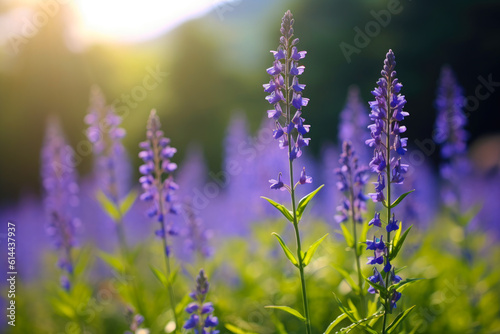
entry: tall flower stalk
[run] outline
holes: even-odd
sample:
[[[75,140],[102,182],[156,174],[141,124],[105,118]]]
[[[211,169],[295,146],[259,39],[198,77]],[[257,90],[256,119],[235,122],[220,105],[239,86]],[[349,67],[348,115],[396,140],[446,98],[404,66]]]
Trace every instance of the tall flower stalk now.
[[[156,218],[160,226],[155,234],[162,239],[165,263],[166,275],[166,281],[171,307],[173,313],[176,331],[179,331],[178,321],[176,313],[176,306],[174,293],[171,280],[171,247],[166,236],[174,236],[176,233],[171,224],[166,224],[167,214],[176,214],[177,210],[173,203],[174,195],[174,191],[178,189],[178,185],[174,182],[172,172],[177,169],[177,165],[170,160],[177,150],[170,146],[170,139],[166,138],[161,128],[160,120],[155,110],[151,110],[147,125],[147,140],[140,143],[140,148],[144,150],[139,153],[139,157],[143,160],[144,164],[140,166],[139,171],[144,175],[140,178],[140,182],[144,191],[140,197],[142,201],[150,202],[151,206],[147,213],[150,218]]]
[[[79,223],[79,219],[74,216],[74,211],[79,202],[78,195],[79,188],[76,182],[75,167],[71,164],[73,156],[73,150],[66,142],[59,124],[56,119],[51,119],[48,123],[44,142],[42,150],[41,163],[41,173],[44,192],[44,201],[48,222],[46,229],[47,233],[53,240],[55,246],[59,254],[58,266],[62,271],[60,281],[61,287],[67,291],[71,290],[74,278],[74,268],[73,249],[75,245],[75,228]]]
[[[342,202],[337,208],[338,214],[334,217],[338,224],[342,224],[348,221],[352,222],[352,236],[344,225],[340,225],[344,234],[349,247],[354,249],[356,266],[358,278],[358,291],[363,308],[365,308],[364,291],[363,292],[364,280],[361,270],[360,259],[362,252],[362,245],[358,244],[357,225],[364,221],[363,215],[366,211],[366,202],[368,198],[364,193],[364,186],[368,179],[366,167],[358,165],[358,158],[354,151],[351,143],[347,141],[343,141],[342,152],[339,161],[342,167],[335,170],[339,178],[337,185],[338,190],[345,194]],[[361,238],[366,237],[367,229],[365,226]]]
[[[90,106],[84,122],[89,125],[86,133],[89,140],[93,145],[95,161],[94,163],[101,192],[98,194],[98,198],[103,205],[103,201],[112,203],[115,209],[115,214],[111,216],[115,223],[120,249],[125,260],[128,262],[128,248],[123,223],[123,218],[126,213],[122,204],[123,184],[124,169],[127,164],[126,153],[121,141],[125,134],[125,130],[119,126],[121,122],[121,118],[117,116],[113,107],[106,105],[104,96],[101,90],[96,85],[91,89]],[[127,208],[133,203],[128,203]]]
[[[444,66],[441,71],[435,104],[436,108],[438,112],[435,124],[434,139],[437,143],[441,145],[441,151],[442,163],[440,171],[442,176],[446,182],[443,196],[447,204],[460,204],[460,189],[461,179],[469,168],[469,164],[466,158],[467,140],[468,134],[464,128],[467,123],[467,119],[463,111],[465,98],[463,94],[463,90],[459,85],[452,70],[449,66]]]
[[[307,252],[303,253],[299,229],[299,224],[305,207],[321,187],[306,196],[297,203],[296,198],[296,187],[301,184],[312,183],[312,178],[306,174],[305,166],[302,170],[299,180],[295,183],[293,173],[293,162],[302,155],[302,149],[309,144],[310,138],[303,138],[310,131],[310,126],[305,124],[302,115],[302,108],[307,105],[309,100],[302,95],[305,85],[299,83],[299,77],[305,70],[304,66],[299,65],[299,61],[306,56],[306,51],[298,51],[296,46],[299,41],[298,37],[292,40],[294,31],[293,27],[294,21],[292,13],[288,10],[282,18],[280,43],[277,50],[271,52],[274,56],[273,66],[267,69],[267,73],[271,76],[269,83],[263,85],[265,92],[270,93],[265,99],[275,108],[267,111],[268,117],[275,122],[275,129],[272,136],[279,141],[279,147],[288,150],[289,168],[289,184],[285,184],[282,180],[282,173],[278,173],[278,180],[270,179],[271,189],[276,189],[286,190],[290,193],[292,210],[288,210],[285,206],[277,203],[270,199],[265,198],[275,207],[293,224],[296,240],[296,258],[279,235],[274,233],[289,260],[298,268],[300,277],[304,315],[299,316],[297,311],[291,313],[304,320],[307,334],[311,334],[311,326],[306,284],[304,270],[318,246],[325,236],[312,245]],[[287,311],[289,308],[278,306],[270,306]]]
[[[368,258],[368,265],[383,265],[382,273],[375,267],[373,276],[369,277],[370,286],[369,293],[379,293],[384,307],[382,334],[386,333],[388,316],[396,306],[396,302],[401,298],[400,285],[401,278],[396,273],[396,268],[390,263],[397,255],[407,234],[409,229],[401,236],[401,223],[396,218],[395,214],[392,210],[409,192],[402,195],[392,203],[391,184],[402,184],[404,180],[404,175],[409,167],[401,162],[401,157],[406,151],[407,138],[402,138],[401,134],[406,131],[406,127],[399,124],[409,114],[403,110],[406,103],[404,95],[399,94],[402,86],[397,78],[395,69],[396,63],[394,53],[390,49],[386,56],[380,78],[375,89],[372,93],[375,97],[375,101],[370,102],[371,112],[370,117],[373,123],[369,126],[372,138],[366,141],[367,145],[374,149],[374,156],[369,165],[372,171],[377,173],[377,182],[374,183],[376,192],[369,195],[374,202],[382,202],[387,212],[385,222],[380,217],[380,212],[376,212],[374,217],[368,224],[381,227],[384,222],[386,229],[386,240],[384,244],[383,236],[367,241],[367,250],[374,251],[374,256]],[[395,236],[391,239],[393,231],[397,231]]]
[[[124,218],[137,196],[135,191],[130,191],[127,196],[125,190],[128,183],[128,168],[129,162],[122,140],[126,134],[125,130],[120,127],[121,119],[115,112],[114,107],[106,105],[105,97],[98,86],[93,86],[91,90],[89,110],[84,120],[88,127],[86,133],[87,137],[93,146],[94,159],[94,167],[99,188],[96,196],[102,208],[114,222],[119,248],[123,261],[123,275],[133,278],[133,265],[130,258],[124,224]],[[131,290],[130,294],[134,301],[135,306],[140,312],[144,311],[136,282],[130,282]]]

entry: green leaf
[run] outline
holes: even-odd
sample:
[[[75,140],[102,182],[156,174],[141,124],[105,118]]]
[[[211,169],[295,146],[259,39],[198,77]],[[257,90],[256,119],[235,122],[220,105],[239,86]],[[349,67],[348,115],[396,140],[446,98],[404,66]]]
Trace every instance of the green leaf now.
[[[361,318],[358,311],[357,307],[354,304],[351,299],[348,299],[347,301],[351,311],[353,315],[357,320],[361,320]]]
[[[396,235],[395,233],[394,237],[392,241],[392,244],[395,245],[397,244],[401,235],[402,229],[402,221],[399,222],[399,227],[397,231],[396,229]]]
[[[362,327],[365,331],[366,331],[373,334],[378,334],[377,332],[367,325],[363,323],[374,318],[375,317],[380,316],[379,314],[375,314],[367,318],[359,320],[358,321],[352,311],[348,309],[344,306],[343,305],[340,299],[334,294],[334,296],[339,306],[339,309],[345,313],[353,323],[349,326],[347,328],[343,328],[339,331],[342,333],[348,333],[353,329],[358,326]]]
[[[120,259],[111,254],[103,252],[99,252],[99,257],[114,269],[119,273],[123,273],[124,271],[124,266]]]
[[[127,195],[120,203],[119,209],[122,216],[126,216],[125,215],[130,209],[134,203],[137,197],[137,193],[134,189],[127,194]]]
[[[261,198],[265,199],[266,200],[283,214],[287,220],[288,220],[293,223],[294,220],[293,217],[292,213],[284,206],[266,197],[261,196]]]
[[[231,324],[225,324],[226,329],[227,329],[231,332],[235,334],[258,334],[258,333],[246,331],[235,326]]]
[[[265,308],[279,309],[280,310],[287,312],[292,315],[303,321],[307,320],[306,319],[305,317],[301,315],[301,313],[294,309],[290,307],[286,306],[265,306]]]
[[[395,259],[401,249],[407,236],[413,225],[411,225],[394,244],[391,251],[389,258],[390,260]]]
[[[325,331],[324,334],[329,334],[333,329],[336,326],[344,319],[347,317],[347,314],[343,313],[337,317],[328,327]]]
[[[307,250],[303,259],[303,265],[304,267],[308,265],[310,262],[314,254],[321,243],[328,235],[328,233],[323,236],[323,237],[319,239],[310,246],[308,250]]]
[[[481,203],[475,205],[466,212],[462,214],[457,215],[456,219],[459,224],[459,225],[464,226],[464,227],[468,225],[479,212],[482,208],[483,204]]]
[[[359,241],[360,240],[367,240],[367,236],[368,232],[371,227],[368,223],[364,222],[363,225],[363,227]],[[358,246],[358,255],[362,255],[364,251],[365,244],[363,243],[358,243],[357,248]]]
[[[164,287],[168,287],[169,286],[169,282],[167,278],[164,273],[152,266],[150,266],[151,271],[152,271],[155,276],[164,286]]]
[[[360,287],[355,282],[352,278],[347,271],[342,268],[335,265],[332,265],[336,271],[337,270],[340,273],[343,278],[344,276],[344,278],[354,291],[356,292],[360,291]]]
[[[346,224],[341,223],[340,226],[342,230],[342,232],[346,241],[348,246],[352,248],[354,247],[354,239],[352,235],[345,225]]]
[[[379,291],[380,295],[383,299],[385,299],[387,295],[387,292],[385,287],[376,283],[371,282],[368,278],[364,277],[365,281],[369,283],[372,287]]]
[[[295,258],[293,254],[287,246],[279,234],[278,234],[274,232],[272,234],[277,238],[285,254],[290,261],[294,266],[299,267],[298,261]]]
[[[300,221],[303,213],[308,204],[312,199],[318,192],[320,189],[324,187],[324,185],[321,185],[315,190],[303,197],[299,202],[297,208],[297,220]]]
[[[378,312],[366,318],[353,323],[347,327],[340,330],[340,333],[345,333],[345,334],[349,333],[357,327],[359,326],[360,327],[367,332],[373,334],[378,334],[378,332],[376,331],[368,325],[364,324],[366,322],[371,320],[381,318],[379,317],[383,316],[384,312]]]
[[[412,284],[413,284],[418,281],[423,280],[423,278],[417,278],[415,279],[407,279],[396,284],[390,287],[391,291],[393,291],[395,290],[399,292],[403,291],[405,288]]]
[[[415,307],[415,305],[400,313],[394,320],[387,328],[387,334],[395,333],[395,331],[398,325],[402,323],[402,322],[409,314]]]
[[[401,195],[390,205],[390,208],[393,208],[397,206],[406,196],[415,191],[415,189],[412,190]]]
[[[120,213],[119,209],[114,202],[107,197],[102,191],[98,191],[96,195],[96,198],[99,203],[100,204],[102,209],[112,218],[115,222],[119,220],[121,216]]]

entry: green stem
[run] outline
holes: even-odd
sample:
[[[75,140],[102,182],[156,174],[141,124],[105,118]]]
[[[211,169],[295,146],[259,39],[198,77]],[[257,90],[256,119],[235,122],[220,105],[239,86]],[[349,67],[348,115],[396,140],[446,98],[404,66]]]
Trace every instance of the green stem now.
[[[305,279],[302,253],[300,235],[298,227],[298,219],[296,210],[295,193],[295,189],[293,175],[293,161],[290,159],[293,141],[293,138],[289,130],[288,132],[288,143],[289,163],[291,198],[293,214],[293,222],[296,239],[297,249],[297,254],[299,266],[303,304],[306,328],[306,334],[311,334],[311,328],[308,303],[307,298],[307,292]],[[288,57],[286,57],[285,64],[285,73],[286,105],[286,110],[287,124],[291,123],[290,106],[290,94],[289,77],[290,61]],[[289,52],[289,48],[288,45],[286,47]],[[290,52],[286,53],[290,55]]]
[[[390,93],[390,89],[392,82],[390,76],[387,80],[388,89],[387,87],[386,106],[387,113],[386,128],[386,170],[387,194],[387,223],[389,223],[391,218],[391,185],[390,178],[391,174],[390,165],[390,148],[391,150],[390,142],[391,120]],[[384,305],[385,309],[383,321],[383,327],[382,334],[386,334],[386,324],[390,306],[389,301],[390,296],[387,294]],[[388,256],[390,253],[390,240],[391,234],[389,230],[387,233],[387,248]],[[388,289],[390,277],[390,273],[386,273],[385,285],[387,291]],[[385,259],[388,261],[388,258]]]
[[[354,197],[352,171],[351,169],[349,173],[351,186],[350,189],[350,195],[351,217],[353,231],[354,245],[354,250],[355,254],[357,271],[358,275],[358,283],[360,291],[359,292],[360,296],[360,300],[362,307],[363,312],[365,312],[366,308],[363,288],[364,282],[361,270],[360,259],[360,255],[358,252],[357,229],[355,218]],[[364,316],[364,313],[361,315]]]

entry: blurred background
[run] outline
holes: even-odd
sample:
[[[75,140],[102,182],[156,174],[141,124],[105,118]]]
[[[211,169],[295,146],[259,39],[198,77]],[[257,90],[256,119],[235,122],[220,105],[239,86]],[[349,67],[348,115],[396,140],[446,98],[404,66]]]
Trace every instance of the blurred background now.
[[[146,118],[151,108],[156,108],[164,122],[167,134],[179,148],[179,160],[183,158],[188,146],[194,142],[203,148],[210,170],[221,169],[223,135],[235,110],[244,113],[248,119],[251,133],[255,131],[265,115],[267,106],[261,84],[269,80],[265,71],[272,61],[269,51],[277,47],[281,14],[289,7],[296,17],[296,34],[301,40],[301,47],[308,52],[303,80],[307,85],[307,96],[311,98],[307,119],[315,131],[311,149],[317,157],[324,141],[336,142],[338,118],[346,99],[348,85],[358,84],[364,101],[369,101],[385,54],[390,47],[396,54],[399,74],[408,101],[407,110],[412,115],[408,133],[411,145],[431,137],[436,111],[434,107],[439,70],[443,64],[450,64],[467,96],[475,96],[482,79],[500,83],[499,65],[500,5],[497,1],[442,1],[430,4],[419,1],[394,1],[398,10],[373,38],[355,40],[357,28],[363,31],[375,19],[372,13],[387,10],[391,1],[244,1],[189,0],[186,4],[152,1],[141,2],[32,0],[28,1],[1,1],[0,110],[0,154],[3,160],[0,176],[0,203],[5,204],[15,202],[25,193],[39,194],[39,155],[47,115],[58,115],[72,147],[85,139],[83,119],[88,107],[91,84],[99,85],[110,103],[122,108],[123,125],[127,131],[125,143],[134,165],[138,166],[136,143],[144,138]],[[499,165],[500,97],[498,84],[490,87],[488,98],[471,100],[468,120],[469,142],[472,148],[491,140],[485,155],[474,155],[479,159],[488,159],[488,165]],[[92,159],[84,156],[77,168],[82,176],[89,173]],[[146,79],[151,71],[159,73],[158,81]],[[438,157],[437,151],[429,157],[434,163]],[[347,54],[340,46],[348,43]]]
[[[130,160],[129,190],[137,186],[139,141],[144,140],[147,117],[153,107],[158,111],[165,132],[179,152],[173,160],[179,164],[178,182],[186,195],[193,197],[221,178],[229,161],[236,160],[245,168],[199,214],[216,239],[226,236],[243,237],[252,234],[263,247],[245,254],[246,247],[254,249],[250,239],[226,241],[241,250],[233,253],[225,242],[206,253],[214,253],[218,279],[235,284],[218,290],[249,300],[240,311],[248,322],[262,325],[252,331],[272,334],[267,314],[251,317],[270,296],[292,280],[289,271],[279,266],[248,273],[245,264],[251,261],[258,267],[277,252],[268,227],[254,232],[253,222],[277,217],[259,199],[260,194],[288,200],[269,190],[268,180],[274,178],[287,160],[262,130],[271,125],[267,120],[268,105],[262,85],[270,80],[265,70],[273,64],[270,51],[277,48],[281,16],[288,9],[293,11],[300,50],[307,50],[301,82],[307,84],[305,96],[311,99],[303,114],[311,126],[311,144],[303,161],[317,184],[327,183],[310,218],[321,221],[305,234],[312,241],[319,231],[336,229],[333,218],[340,195],[336,192],[334,168],[338,167],[339,122],[351,85],[358,85],[361,102],[368,108],[388,48],[394,51],[410,118],[406,118],[410,165],[415,165],[407,186],[416,188],[413,204],[405,208],[405,218],[419,227],[405,257],[414,261],[413,275],[437,277],[448,271],[448,280],[431,280],[420,295],[414,294],[412,300],[422,306],[414,323],[423,319],[420,333],[465,333],[500,333],[499,272],[494,266],[500,254],[498,247],[484,256],[485,245],[494,245],[500,236],[498,200],[500,193],[500,4],[499,0],[425,2],[416,0],[316,0],[312,1],[272,0],[207,0],[126,2],[111,0],[4,0],[0,4],[0,218],[3,225],[8,219],[18,223],[21,280],[29,282],[39,278],[53,279],[54,257],[48,251],[51,242],[45,234],[40,173],[40,156],[47,120],[52,116],[59,118],[63,132],[75,152],[74,162],[80,183],[82,229],[78,237],[82,246],[88,241],[109,252],[116,246],[111,225],[96,203],[93,176],[96,171],[84,121],[89,108],[91,87],[98,84],[109,104],[114,105],[127,134],[123,141]],[[479,219],[471,215],[463,223],[443,208],[439,186],[440,153],[433,139],[436,114],[435,101],[441,67],[449,64],[463,90],[468,149],[467,156],[473,169],[461,183],[463,213],[479,204]],[[144,221],[144,204],[135,203],[126,222],[129,238],[135,243],[152,239],[152,224]],[[436,301],[436,294],[450,284],[477,287],[445,304],[447,311],[432,311],[432,322],[425,311]],[[320,272],[315,283],[324,288],[348,289],[340,276],[330,276]],[[222,321],[234,321],[232,313],[240,299],[218,300]],[[329,306],[317,314],[315,323],[324,323],[330,318],[331,300],[317,292],[312,297]],[[347,262],[338,245],[323,250],[323,258]],[[114,314],[108,325],[126,327],[125,321]],[[47,313],[39,302],[37,312],[24,314],[42,319]],[[288,286],[281,297],[293,300],[294,289]],[[476,257],[481,259],[481,269],[470,271]],[[268,276],[268,288],[255,283]],[[469,232],[475,231],[475,239],[464,241]],[[459,308],[468,302],[472,305],[468,312]],[[59,328],[48,320],[44,328]],[[463,322],[454,322],[456,313],[462,316]],[[465,277],[458,284],[451,277]]]

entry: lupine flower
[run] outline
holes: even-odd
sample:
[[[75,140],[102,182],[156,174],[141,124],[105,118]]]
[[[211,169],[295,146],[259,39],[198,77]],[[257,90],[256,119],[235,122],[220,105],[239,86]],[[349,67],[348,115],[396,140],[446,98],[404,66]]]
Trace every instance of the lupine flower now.
[[[310,138],[303,138],[309,132],[310,126],[303,123],[305,120],[302,116],[302,108],[308,104],[309,99],[302,95],[305,85],[299,83],[299,76],[304,73],[305,67],[297,63],[306,56],[307,51],[297,51],[298,38],[291,40],[293,36],[293,25],[294,21],[289,10],[284,16],[282,21],[281,30],[282,35],[280,41],[277,51],[271,51],[275,59],[272,67],[268,68],[267,72],[271,77],[269,83],[263,85],[264,91],[270,94],[265,98],[274,108],[267,111],[269,117],[275,121],[275,128],[273,137],[279,141],[279,148],[289,147],[289,159],[294,160],[302,155],[301,148],[309,145]],[[292,119],[292,110],[290,110],[290,103],[296,110]],[[291,133],[296,129],[296,135]],[[288,101],[291,94],[292,100]]]
[[[41,163],[41,174],[44,192],[44,201],[48,222],[46,230],[49,236],[53,239],[55,246],[59,253],[59,257],[58,266],[66,273],[61,276],[61,286],[66,290],[70,290],[70,281],[67,274],[72,275],[73,271],[73,265],[71,253],[72,249],[75,245],[75,228],[80,224],[79,219],[74,216],[74,211],[79,203],[78,194],[79,188],[76,182],[76,176],[75,167],[72,163],[73,159],[73,150],[66,142],[59,124],[55,119],[51,119],[48,123],[44,142],[42,150]]]
[[[402,138],[401,134],[407,129],[399,123],[409,114],[403,110],[406,103],[405,97],[400,94],[402,85],[396,77],[395,65],[396,65],[394,53],[390,49],[384,61],[384,66],[381,72],[382,77],[378,80],[376,89],[371,93],[376,97],[374,101],[369,102],[371,109],[370,118],[374,123],[368,126],[372,138],[364,142],[375,151],[370,165],[371,170],[377,174],[377,182],[374,183],[376,192],[369,195],[375,203],[385,201],[384,190],[387,184],[389,197],[391,184],[402,184],[404,180],[404,175],[408,170],[408,165],[401,163],[401,156],[406,153],[407,138]],[[395,269],[389,261],[387,245],[382,246],[382,238],[367,242],[367,249],[374,250],[374,256],[368,258],[368,264],[375,265],[385,264],[383,269],[387,274]],[[388,221],[386,228],[389,237],[391,232],[399,229],[399,223],[393,212],[391,217],[387,217]],[[376,212],[374,217],[369,224],[381,227],[380,213]],[[393,295],[390,304],[393,309],[401,296],[399,293]]]
[[[204,258],[210,257],[213,253],[213,248],[210,246],[209,241],[212,237],[213,234],[211,230],[207,229],[203,222],[203,220],[198,216],[193,208],[193,203],[192,198],[187,197],[182,208],[182,214],[184,218],[186,227],[184,234],[186,248],[191,252]]]
[[[166,214],[176,214],[177,210],[174,204],[174,191],[178,189],[178,185],[174,182],[172,173],[178,166],[170,160],[176,152],[176,149],[170,146],[170,139],[166,138],[163,133],[160,122],[155,110],[152,110],[147,125],[147,140],[140,143],[140,148],[144,150],[139,153],[139,157],[143,160],[144,164],[139,167],[139,172],[144,175],[139,179],[143,189],[143,193],[140,197],[142,201],[150,202],[151,206],[147,213],[148,217],[155,218],[160,224],[160,229],[155,232],[156,235],[164,239],[166,244],[166,234],[175,235],[176,232],[171,225],[165,224]],[[165,252],[169,257],[170,249],[167,243]]]
[[[435,103],[438,112],[435,125],[434,140],[438,143],[442,145],[441,150],[441,156],[445,159],[449,159],[457,155],[465,153],[466,149],[467,132],[464,129],[467,119],[463,111],[465,97],[464,99],[463,90],[458,84],[454,74],[449,66],[444,66],[441,71],[437,96]]]
[[[196,289],[189,295],[194,301],[187,306],[185,310],[190,316],[184,324],[183,328],[188,330],[193,329],[195,333],[199,334],[203,333],[210,334],[220,334],[219,330],[214,329],[218,324],[218,318],[213,315],[214,310],[213,303],[205,301],[209,288],[209,284],[207,278],[203,269],[201,269],[196,280]]]
[[[465,155],[467,144],[466,142],[468,135],[464,128],[467,123],[467,119],[463,111],[465,98],[463,94],[463,90],[458,84],[453,72],[449,66],[444,66],[441,71],[437,96],[435,103],[438,112],[435,125],[434,140],[441,145],[441,156],[443,160],[440,171],[442,176],[448,183],[443,190],[443,197],[447,203],[457,203],[461,187],[460,188],[461,179],[470,169],[469,163]]]
[[[349,87],[347,100],[345,106],[340,115],[340,118],[338,136],[339,142],[350,141],[354,151],[357,153],[358,157],[362,162],[363,164],[368,162],[370,153],[365,144],[365,141],[369,139],[369,135],[365,130],[369,123],[368,111],[361,99],[359,89],[355,84]]]
[[[367,197],[363,194],[364,188],[368,178],[367,173],[367,168],[362,166],[358,166],[358,159],[354,151],[350,142],[346,141],[343,144],[343,149],[339,161],[342,167],[335,170],[335,171],[339,178],[337,185],[338,190],[344,194],[344,198],[341,205],[337,207],[338,214],[335,217],[338,223],[347,221],[350,216],[354,221],[360,223],[364,221],[362,215],[366,210],[366,205]],[[355,217],[351,217],[353,211]],[[354,204],[354,208],[350,207]]]
[[[86,132],[87,137],[92,144],[95,157],[95,169],[98,175],[98,183],[102,191],[109,197],[116,202],[126,193],[129,176],[128,166],[129,166],[127,154],[122,144],[122,139],[126,134],[124,129],[119,127],[122,119],[115,112],[114,107],[106,105],[104,96],[98,86],[93,86],[91,92],[90,105],[86,116],[85,121],[89,126]]]

